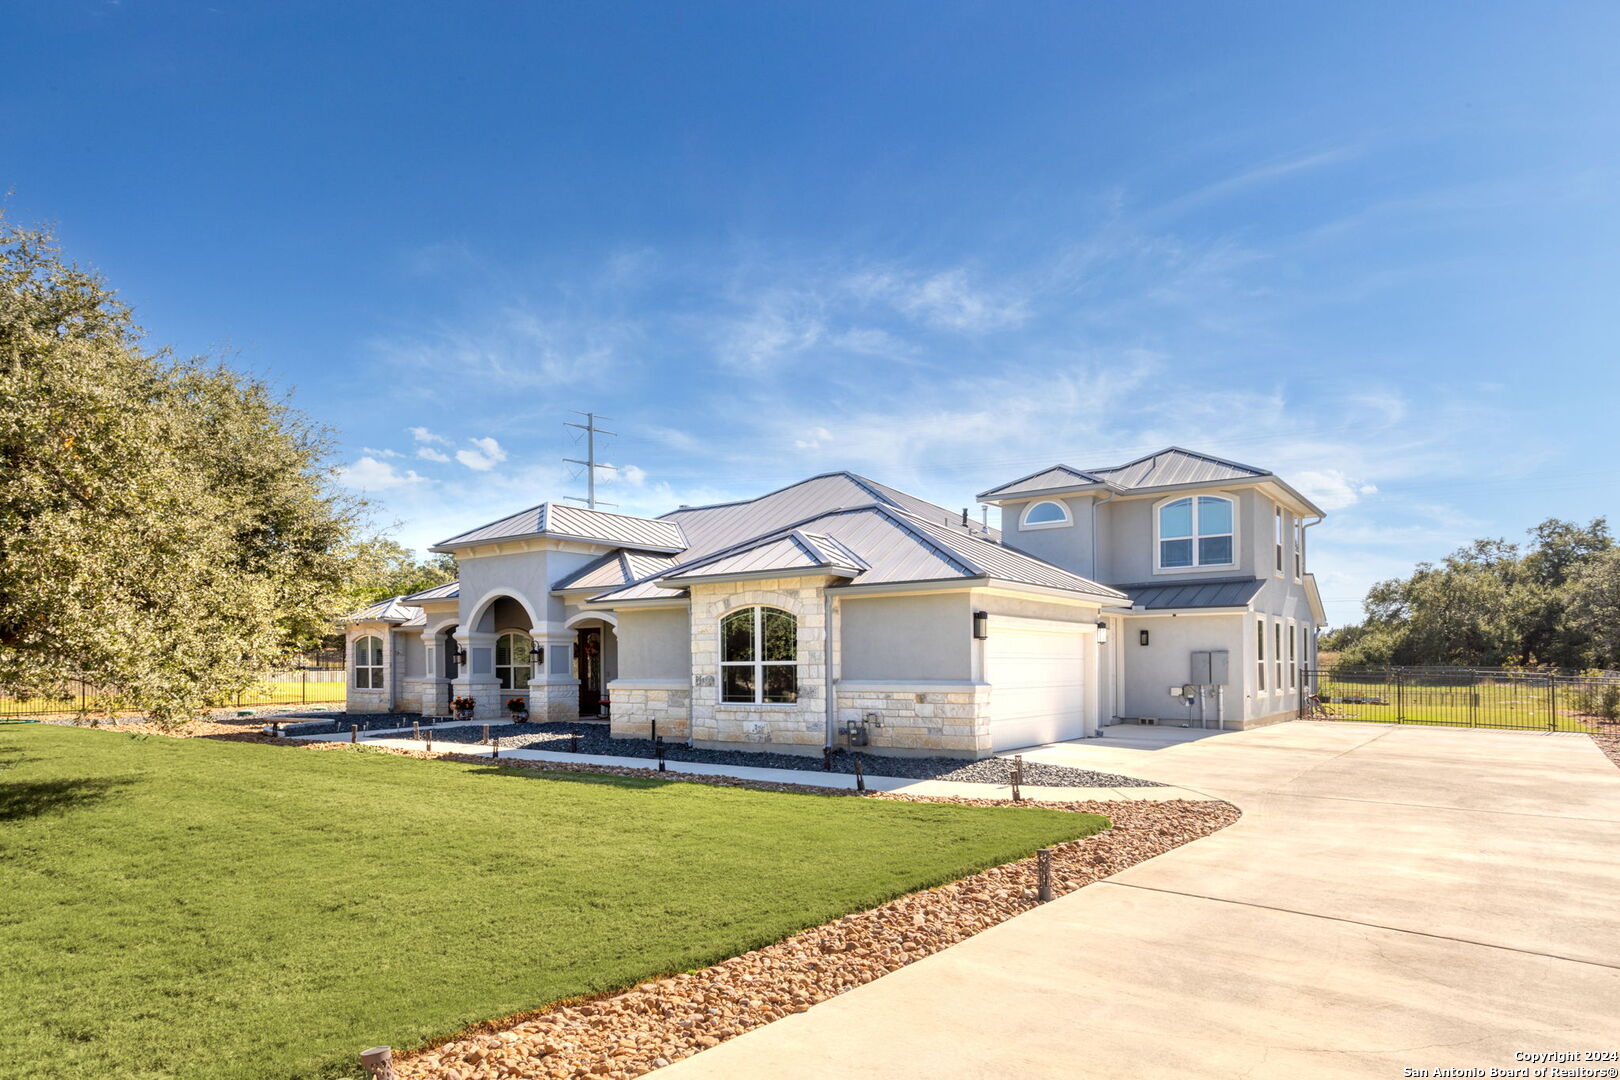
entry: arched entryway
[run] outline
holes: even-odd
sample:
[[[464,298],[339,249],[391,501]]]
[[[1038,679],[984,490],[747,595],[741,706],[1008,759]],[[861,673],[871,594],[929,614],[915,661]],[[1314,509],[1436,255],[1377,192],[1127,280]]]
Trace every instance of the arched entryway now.
[[[608,719],[611,707],[609,685],[617,676],[617,640],[611,617],[591,617],[572,618],[566,625],[575,632],[573,651],[573,675],[579,682],[579,715],[581,719]]]

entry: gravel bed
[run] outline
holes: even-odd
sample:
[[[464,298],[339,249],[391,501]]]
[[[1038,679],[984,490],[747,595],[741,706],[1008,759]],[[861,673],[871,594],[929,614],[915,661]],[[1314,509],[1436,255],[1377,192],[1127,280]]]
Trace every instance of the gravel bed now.
[[[892,756],[860,751],[842,751],[833,755],[831,772],[854,774],[857,760],[867,775],[1010,785],[1013,763],[1010,758],[991,758],[973,762],[953,758]],[[492,729],[502,749],[527,749],[569,753],[577,732],[579,753],[652,759],[657,757],[652,740],[611,738],[606,724],[553,722],[503,725]],[[821,772],[821,757],[760,751],[685,748],[684,744],[666,743],[666,761]],[[1070,767],[1025,761],[1023,783],[1030,786],[1077,787],[1145,787],[1164,786],[1152,781]],[[433,728],[433,742],[482,744],[483,726]]]
[[[1036,860],[1025,859],[819,926],[703,970],[658,978],[612,996],[567,1004],[482,1025],[443,1044],[395,1061],[399,1080],[491,1080],[586,1077],[629,1080],[873,980],[1036,906]],[[1049,808],[1104,814],[1114,827],[1087,838],[1052,848],[1053,892],[1067,893],[1233,823],[1239,814],[1229,803],[1166,801],[1162,802],[1048,803]],[[983,803],[979,800],[923,800],[887,794],[858,797]]]

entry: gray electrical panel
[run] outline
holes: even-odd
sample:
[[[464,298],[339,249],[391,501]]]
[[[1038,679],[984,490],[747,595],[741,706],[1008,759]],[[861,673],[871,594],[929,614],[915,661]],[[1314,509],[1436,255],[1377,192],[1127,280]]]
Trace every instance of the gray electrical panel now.
[[[1229,654],[1227,650],[1214,650],[1212,651],[1196,651],[1191,654],[1191,683],[1200,686],[1216,686],[1228,684],[1230,680],[1229,667]]]

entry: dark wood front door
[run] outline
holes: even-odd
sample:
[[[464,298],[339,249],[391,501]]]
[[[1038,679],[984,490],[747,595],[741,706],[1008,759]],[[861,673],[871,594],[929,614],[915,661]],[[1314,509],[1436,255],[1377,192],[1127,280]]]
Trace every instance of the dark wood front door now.
[[[596,628],[583,628],[578,631],[575,645],[579,684],[579,713],[581,717],[591,717],[600,715],[601,709],[602,680],[601,631]]]

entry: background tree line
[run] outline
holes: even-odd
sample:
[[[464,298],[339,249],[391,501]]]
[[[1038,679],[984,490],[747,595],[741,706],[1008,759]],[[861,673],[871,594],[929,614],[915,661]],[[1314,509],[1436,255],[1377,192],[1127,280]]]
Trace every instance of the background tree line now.
[[[60,694],[71,680],[83,679],[159,721],[181,720],[230,697],[294,653],[330,639],[338,615],[381,597],[428,587],[454,577],[454,564],[444,558],[426,562],[369,529],[366,505],[335,485],[332,438],[265,383],[207,358],[179,358],[146,344],[131,312],[99,276],[64,259],[48,233],[0,221],[0,695]]]
[[[1583,525],[1551,518],[1529,530],[1530,541],[1521,545],[1501,539],[1478,539],[1437,563],[1420,563],[1409,577],[1378,582],[1366,594],[1364,620],[1323,634],[1321,651],[1338,653],[1338,663],[1349,665],[1399,665],[1522,666],[1573,669],[1620,669],[1620,555],[1604,517]]]

